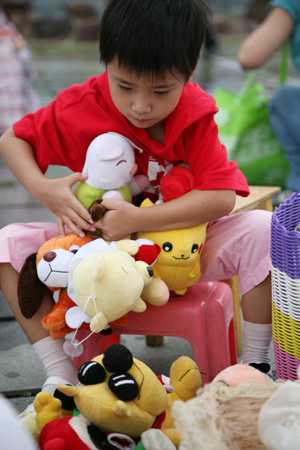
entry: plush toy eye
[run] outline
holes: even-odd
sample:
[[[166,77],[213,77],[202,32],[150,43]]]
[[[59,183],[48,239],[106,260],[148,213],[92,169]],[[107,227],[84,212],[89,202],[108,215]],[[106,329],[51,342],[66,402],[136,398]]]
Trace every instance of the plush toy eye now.
[[[108,372],[115,373],[123,373],[128,371],[132,367],[133,361],[132,353],[125,346],[121,344],[113,344],[104,351],[102,362],[105,368]]]
[[[69,251],[75,254],[76,254],[80,247],[77,245],[72,245],[71,247],[70,245]]]
[[[81,383],[85,385],[91,385],[100,383],[104,381],[106,374],[105,370],[102,365],[101,365],[95,361],[90,361],[81,365],[78,371],[78,378],[80,382]]]
[[[162,247],[165,252],[169,252],[171,251],[173,247],[171,243],[169,242],[165,242],[162,246]]]
[[[138,396],[139,392],[139,388],[137,383],[131,374],[126,373],[124,374],[115,374],[110,377],[108,381],[108,385],[110,389],[120,400],[125,401],[129,401],[133,400]]]
[[[193,244],[191,251],[192,253],[196,253],[199,247],[198,244]]]

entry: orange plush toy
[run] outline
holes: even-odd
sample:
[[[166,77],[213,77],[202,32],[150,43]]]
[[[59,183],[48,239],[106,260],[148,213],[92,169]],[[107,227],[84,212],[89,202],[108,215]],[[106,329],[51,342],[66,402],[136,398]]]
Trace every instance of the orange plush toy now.
[[[65,315],[68,310],[76,304],[68,297],[67,290],[69,267],[73,257],[80,247],[93,240],[88,234],[83,239],[74,233],[70,233],[63,237],[58,236],[51,239],[41,246],[37,253],[30,255],[26,260],[20,273],[19,279],[18,290],[19,305],[23,315],[27,318],[31,318],[38,310],[42,302],[44,294],[47,288],[53,291],[59,291],[58,301],[50,313],[42,319],[43,327],[50,332],[50,336],[54,339],[59,339],[74,330],[67,326],[65,319]],[[85,323],[81,326],[80,330],[84,331],[89,329],[89,325]],[[57,268],[56,261],[58,262]]]

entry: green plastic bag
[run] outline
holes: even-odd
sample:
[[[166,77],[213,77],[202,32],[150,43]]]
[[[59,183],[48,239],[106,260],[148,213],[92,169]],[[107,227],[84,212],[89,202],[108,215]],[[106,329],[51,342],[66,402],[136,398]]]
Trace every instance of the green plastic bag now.
[[[221,88],[216,89],[214,95],[219,112],[215,116],[219,131],[219,137],[221,142],[226,146],[228,154],[228,159],[237,162],[239,169],[243,172],[247,179],[249,185],[274,186],[286,187],[286,180],[289,173],[289,164],[287,161],[283,150],[271,127],[268,115],[268,111],[269,99],[262,94],[264,89],[263,85],[259,83],[251,84],[256,73],[251,71],[246,79],[240,91],[236,94]],[[281,69],[281,85],[285,77],[283,73],[284,68]]]

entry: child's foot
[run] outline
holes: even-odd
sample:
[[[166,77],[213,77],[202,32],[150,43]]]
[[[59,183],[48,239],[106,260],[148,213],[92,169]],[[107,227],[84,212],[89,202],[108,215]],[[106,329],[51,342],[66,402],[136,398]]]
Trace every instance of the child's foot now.
[[[271,372],[271,368],[270,364],[264,362],[262,363],[256,363],[252,362],[254,363],[249,363],[248,365],[253,367],[257,369],[263,373],[268,374]]]
[[[43,385],[41,390],[47,392],[51,392],[49,393],[54,394],[57,385],[60,384],[65,384],[69,385],[73,384],[71,383],[65,379],[62,378],[57,376],[51,376],[47,378]]]
[[[265,362],[261,363],[249,363],[248,365],[253,367],[257,369],[263,373],[268,375],[271,379],[275,381],[277,377],[276,376],[276,371],[274,370],[272,370],[271,365],[268,363]]]

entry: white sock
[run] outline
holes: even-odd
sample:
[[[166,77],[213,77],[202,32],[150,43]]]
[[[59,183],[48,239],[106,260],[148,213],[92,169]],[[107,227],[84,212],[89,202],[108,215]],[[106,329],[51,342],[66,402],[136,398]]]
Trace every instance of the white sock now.
[[[45,369],[46,375],[49,380],[48,384],[46,379],[46,381],[42,388],[42,390],[53,394],[56,388],[58,382],[53,384],[54,378],[50,379],[50,377],[56,377],[61,378],[61,382],[76,385],[78,382],[77,373],[75,369],[71,358],[64,352],[63,347],[65,340],[63,339],[54,340],[49,336],[33,344],[33,347],[42,363]]]
[[[244,330],[243,359],[243,364],[256,363],[270,363],[270,357],[269,353],[272,336],[272,324],[260,324],[252,323],[245,321],[243,322]]]

